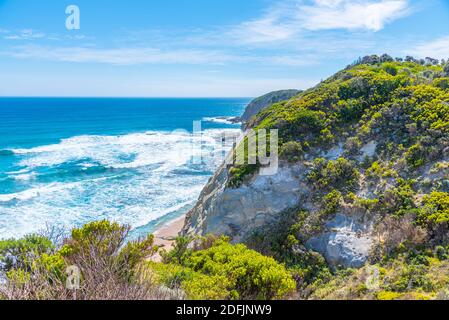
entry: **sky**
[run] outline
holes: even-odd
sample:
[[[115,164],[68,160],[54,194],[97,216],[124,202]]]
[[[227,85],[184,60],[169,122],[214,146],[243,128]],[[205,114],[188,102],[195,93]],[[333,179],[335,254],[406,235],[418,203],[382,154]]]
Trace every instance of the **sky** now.
[[[387,53],[395,57],[410,55],[417,57],[449,58],[449,0],[153,0],[39,0],[0,0],[0,96],[141,97],[254,97],[278,89],[308,89],[364,55]],[[66,21],[72,17],[65,11],[70,4],[79,7],[79,29],[67,29]]]

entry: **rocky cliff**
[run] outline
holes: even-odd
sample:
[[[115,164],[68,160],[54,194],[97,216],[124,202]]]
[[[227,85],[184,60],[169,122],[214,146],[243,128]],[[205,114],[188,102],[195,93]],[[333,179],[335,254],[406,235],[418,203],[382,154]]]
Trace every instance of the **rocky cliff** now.
[[[266,108],[276,103],[290,99],[298,94],[302,91],[291,89],[289,90],[283,90],[271,92],[255,99],[249,103],[244,113],[241,117],[241,121],[245,123],[247,122],[261,111]]]
[[[223,165],[205,187],[196,205],[189,213],[183,230],[184,234],[204,234],[228,235],[236,242],[256,243],[256,247],[294,265],[293,261],[301,261],[303,267],[305,257],[314,252],[320,253],[331,267],[359,267],[394,256],[399,249],[414,252],[422,247],[431,250],[448,244],[449,198],[449,81],[445,66],[425,64],[414,60],[403,62],[384,55],[354,64],[318,85],[288,100],[276,103],[261,111],[247,123],[250,129],[279,129],[281,157],[279,171],[271,176],[258,175],[258,165],[228,166]]]
[[[238,188],[228,188],[229,171],[223,165],[205,187],[195,207],[189,212],[184,230],[184,234],[200,234],[204,235],[210,233],[218,235],[224,234],[232,237],[234,242],[242,242],[254,230],[276,219],[278,214],[284,210],[296,205],[307,190],[306,182],[301,167],[295,166],[282,166],[274,176],[264,176],[256,175],[248,182]]]

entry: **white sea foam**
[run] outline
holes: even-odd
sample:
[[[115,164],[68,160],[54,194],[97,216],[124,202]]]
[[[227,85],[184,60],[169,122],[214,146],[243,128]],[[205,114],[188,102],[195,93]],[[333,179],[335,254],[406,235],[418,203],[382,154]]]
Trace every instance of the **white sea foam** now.
[[[224,117],[204,117],[201,121],[208,122],[223,124],[237,124],[241,122],[235,120],[238,118],[234,117],[226,117],[222,116]]]
[[[158,132],[136,133],[119,136],[79,136],[63,140],[60,143],[28,149],[18,149],[12,150],[20,160],[18,164],[22,169],[8,174],[28,186],[26,190],[11,194],[0,194],[0,238],[17,237],[43,229],[48,224],[72,228],[94,220],[105,219],[130,224],[133,228],[144,226],[152,221],[192,203],[197,199],[202,188],[218,164],[211,155],[218,152],[214,147],[221,144],[223,130],[213,129],[194,136],[184,132]],[[86,169],[86,174],[81,173],[66,177],[60,167],[78,167],[81,172]],[[90,176],[89,170],[98,166],[106,167],[107,173]],[[45,175],[49,171],[56,176],[53,183],[38,180],[41,175]],[[204,154],[204,162],[200,165],[192,163],[191,158]],[[240,130],[229,129],[226,134],[238,136]],[[228,143],[224,149],[228,149],[233,145]]]
[[[28,149],[13,149],[14,154],[25,155],[31,155],[22,160],[18,165],[32,168],[46,166],[54,166],[76,160],[89,159],[106,167],[115,168],[135,168],[168,161],[178,164],[184,163],[192,156],[198,155],[205,144],[213,144],[223,131],[213,129],[205,131],[202,135],[191,135],[187,132],[163,133],[158,132],[129,134],[121,136],[80,136],[63,140],[58,144],[44,146]],[[134,160],[130,162],[125,158],[129,156],[135,156]],[[236,133],[240,131],[231,129],[227,132]]]
[[[69,188],[75,185],[75,184],[52,183],[41,187],[32,188],[21,192],[10,194],[0,194],[0,202],[20,201],[24,201],[39,197],[42,195],[59,191]]]

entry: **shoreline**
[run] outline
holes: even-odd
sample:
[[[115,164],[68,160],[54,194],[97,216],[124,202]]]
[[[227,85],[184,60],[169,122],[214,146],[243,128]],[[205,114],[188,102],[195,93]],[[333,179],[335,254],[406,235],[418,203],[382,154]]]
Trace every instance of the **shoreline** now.
[[[160,249],[170,250],[177,237],[181,231],[184,225],[186,214],[183,215],[162,225],[153,232],[154,238],[154,245],[162,247]],[[159,262],[162,260],[158,252],[150,259],[155,262]]]

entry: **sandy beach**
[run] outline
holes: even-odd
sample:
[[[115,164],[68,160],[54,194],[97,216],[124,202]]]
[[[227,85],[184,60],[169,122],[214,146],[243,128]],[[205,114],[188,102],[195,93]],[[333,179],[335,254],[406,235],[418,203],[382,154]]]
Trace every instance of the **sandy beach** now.
[[[154,240],[154,244],[162,247],[167,250],[171,249],[173,243],[175,239],[181,231],[184,224],[185,219],[186,215],[184,215],[174,220],[173,220],[162,226],[153,233],[155,238]],[[158,253],[150,260],[160,261],[160,257]]]

